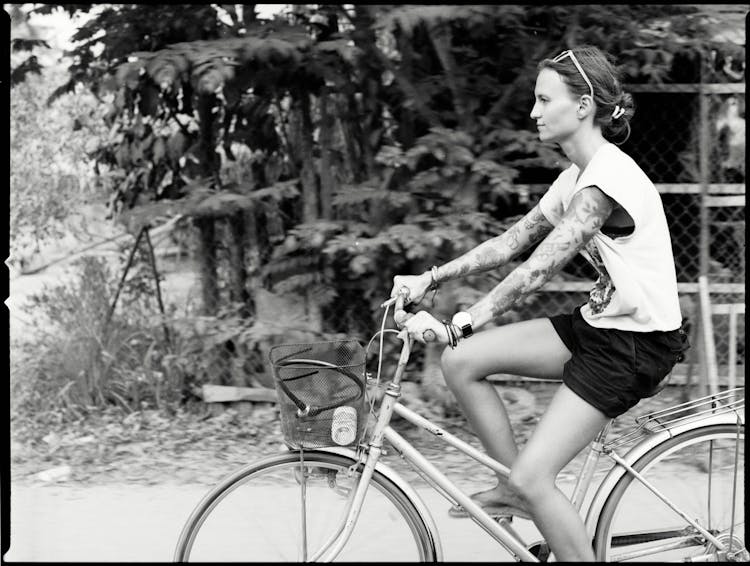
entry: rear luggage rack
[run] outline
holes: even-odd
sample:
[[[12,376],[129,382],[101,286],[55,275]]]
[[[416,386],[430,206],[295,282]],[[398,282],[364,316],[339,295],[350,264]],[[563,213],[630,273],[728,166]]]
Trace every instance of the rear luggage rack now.
[[[668,430],[683,424],[710,416],[728,413],[734,413],[737,417],[738,424],[744,423],[745,387],[739,387],[714,394],[639,416],[635,418],[635,427],[630,431],[618,437],[609,446],[621,445],[632,441],[642,436]]]

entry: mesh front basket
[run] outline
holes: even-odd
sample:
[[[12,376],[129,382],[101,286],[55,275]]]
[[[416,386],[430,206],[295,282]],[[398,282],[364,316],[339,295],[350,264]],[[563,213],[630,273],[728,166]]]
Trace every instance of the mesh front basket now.
[[[365,350],[355,339],[304,344],[284,344],[273,347],[269,353],[280,408],[282,432],[287,443],[296,448],[317,448],[329,446],[349,446],[355,444],[361,437],[365,427],[367,414],[365,402]]]

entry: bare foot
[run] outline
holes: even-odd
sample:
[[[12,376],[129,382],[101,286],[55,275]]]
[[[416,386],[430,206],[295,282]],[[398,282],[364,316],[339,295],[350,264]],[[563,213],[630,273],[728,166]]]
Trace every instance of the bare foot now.
[[[531,519],[530,515],[522,501],[506,484],[498,484],[494,488],[473,494],[469,497],[491,515],[504,516],[517,516],[522,518]],[[448,514],[455,517],[466,517],[469,515],[462,506],[457,504],[451,507]]]
[[[483,506],[492,505],[505,505],[525,510],[525,506],[521,498],[514,493],[508,485],[498,484],[493,488],[472,494],[471,498],[479,504]]]

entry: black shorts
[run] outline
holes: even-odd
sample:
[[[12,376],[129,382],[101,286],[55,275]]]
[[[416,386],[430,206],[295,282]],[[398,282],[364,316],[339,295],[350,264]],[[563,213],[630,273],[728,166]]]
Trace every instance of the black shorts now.
[[[562,381],[565,385],[590,404],[611,418],[619,416],[637,404],[640,399],[649,397],[658,391],[660,382],[669,374],[675,364],[683,359],[683,353],[689,346],[684,328],[668,331],[639,332],[591,327],[582,317],[578,306],[572,313],[550,317],[553,326],[573,357],[564,366]]]

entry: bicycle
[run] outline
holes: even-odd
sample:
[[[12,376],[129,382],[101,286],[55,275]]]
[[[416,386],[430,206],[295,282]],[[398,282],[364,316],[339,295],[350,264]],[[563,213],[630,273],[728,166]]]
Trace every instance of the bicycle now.
[[[492,517],[389,425],[394,414],[422,429],[497,473],[508,475],[507,467],[398,402],[402,378],[414,344],[405,332],[384,328],[389,306],[396,304],[395,313],[403,309],[403,296],[384,302],[383,326],[366,347],[380,334],[380,359],[376,380],[365,374],[363,347],[352,340],[282,346],[273,362],[287,451],[250,464],[229,475],[205,495],[192,512],[179,536],[174,561],[248,560],[255,561],[440,561],[444,557],[435,521],[415,489],[381,459],[385,441],[451,504],[460,504],[475,522],[519,561],[545,561],[550,553],[544,541],[525,542],[513,528],[511,517]],[[629,431],[607,442],[612,420],[592,442],[576,481],[571,500],[580,513],[601,455],[608,457],[613,465],[598,485],[583,515],[597,561],[657,560],[662,561],[748,561],[744,528],[744,386],[640,416]],[[379,391],[384,334],[396,333],[403,343],[397,366],[375,413],[373,389]],[[345,439],[335,442],[341,414],[334,418],[337,409],[355,406],[360,419],[343,425]],[[312,402],[303,402],[304,387],[292,392],[289,387],[311,381]],[[619,449],[631,445],[623,455]]]

